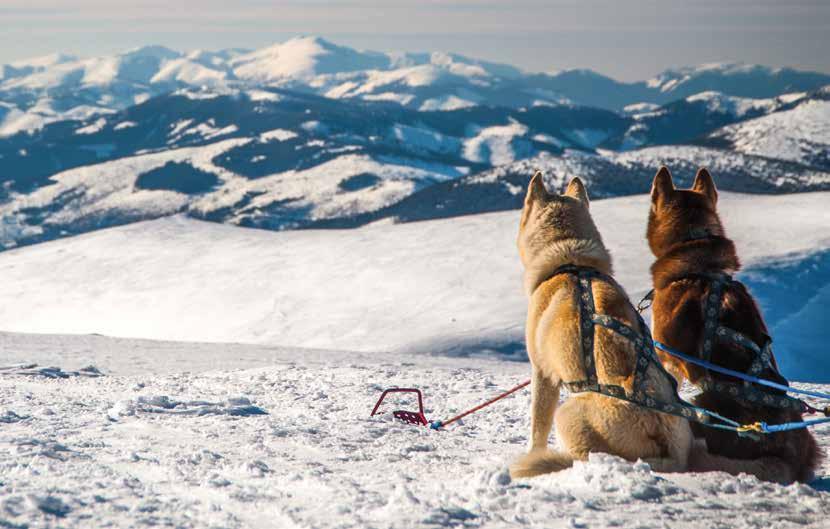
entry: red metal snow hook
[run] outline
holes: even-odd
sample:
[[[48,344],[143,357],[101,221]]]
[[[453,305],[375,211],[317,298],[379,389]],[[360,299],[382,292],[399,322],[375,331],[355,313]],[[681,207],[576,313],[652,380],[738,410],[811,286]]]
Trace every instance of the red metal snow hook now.
[[[399,410],[393,411],[393,416],[402,421],[411,424],[416,424],[426,426],[428,423],[424,415],[423,398],[420,390],[413,388],[391,388],[384,391],[375,405],[370,416],[374,416],[378,410],[385,397],[390,393],[402,393],[409,392],[417,394],[419,408],[419,412],[414,412]]]
[[[409,424],[415,424],[423,426],[428,426],[432,429],[438,430],[506,397],[529,385],[532,381],[528,380],[515,387],[481,404],[462,413],[444,421],[435,421],[429,422],[424,415],[423,398],[420,390],[413,388],[391,388],[384,391],[375,405],[370,416],[374,416],[377,412],[385,397],[390,393],[402,393],[407,392],[416,394],[418,399],[419,410],[415,412],[400,410],[393,411],[393,416],[398,419]]]

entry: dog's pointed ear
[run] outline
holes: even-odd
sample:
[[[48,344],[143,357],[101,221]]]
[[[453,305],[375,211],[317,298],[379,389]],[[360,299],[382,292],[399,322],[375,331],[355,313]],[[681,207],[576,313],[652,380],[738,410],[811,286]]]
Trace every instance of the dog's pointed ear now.
[[[655,204],[666,199],[673,193],[675,188],[670,171],[666,166],[662,166],[657,173],[654,178],[651,191],[651,200],[653,204]]]
[[[589,207],[589,200],[587,192],[583,183],[579,177],[574,177],[566,188],[565,195],[576,199],[583,203],[586,208]]]
[[[713,204],[717,204],[718,193],[712,176],[706,168],[700,168],[696,175],[692,189],[694,191],[704,194],[711,200]]]
[[[527,206],[537,202],[545,203],[549,197],[549,195],[545,187],[543,180],[542,172],[537,170],[531,179],[529,184],[525,201],[525,205]]]

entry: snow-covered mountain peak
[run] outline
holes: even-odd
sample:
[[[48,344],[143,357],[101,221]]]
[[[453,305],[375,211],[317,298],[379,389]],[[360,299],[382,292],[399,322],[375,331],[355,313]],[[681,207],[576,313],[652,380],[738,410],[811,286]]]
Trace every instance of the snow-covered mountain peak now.
[[[746,98],[726,95],[720,92],[712,91],[705,91],[685,98],[685,101],[692,103],[704,103],[710,112],[715,112],[732,115],[736,117],[742,117],[751,112],[770,112],[781,104],[774,98],[760,99]]]
[[[697,65],[680,67],[668,69],[649,79],[645,82],[648,87],[660,89],[663,92],[671,91],[682,83],[698,76],[708,74],[727,75],[761,73],[774,74],[778,72],[769,67],[752,64],[742,63],[722,63],[714,62]]]
[[[759,71],[774,73],[781,69],[755,64],[739,62],[711,62],[693,66],[689,66],[678,69],[678,71],[689,74],[690,73],[712,72],[725,73],[747,73]]]
[[[669,69],[648,80],[643,84],[648,88],[666,94],[686,95],[707,90],[715,90],[728,93],[736,96],[762,98],[770,97],[787,92],[796,92],[815,88],[821,81],[823,74],[799,71],[792,69],[744,63],[709,63],[700,65]]]
[[[8,66],[15,68],[24,68],[28,67],[35,68],[43,68],[78,60],[77,56],[61,53],[53,53],[46,55],[30,58],[20,60],[9,63]]]
[[[589,78],[596,77],[600,77],[604,78],[605,76],[596,72],[593,70],[585,68],[567,68],[565,69],[559,69],[550,71],[546,75],[553,77],[564,77],[568,76],[573,77],[584,77]]]
[[[179,52],[160,45],[147,45],[130,49],[118,55],[126,60],[141,58],[153,58],[159,60],[170,60],[178,58],[183,55]]]
[[[318,37],[299,37],[263,48],[238,57],[231,61],[234,72],[239,78],[251,81],[270,82],[298,79],[307,79],[317,75],[364,70],[386,69],[390,63],[389,56],[375,52],[361,52],[350,48],[337,45]]]
[[[196,87],[208,86],[209,87],[222,87],[226,85],[226,81],[229,76],[227,71],[223,68],[214,68],[199,61],[193,60],[189,58],[182,57],[167,62],[162,66],[158,70],[149,80],[150,83],[177,82]]]
[[[0,66],[0,83],[18,78],[23,78],[66,63],[77,61],[77,58],[73,56],[59,53],[15,61],[5,65]]]
[[[193,50],[185,54],[185,58],[191,61],[196,62],[205,66],[225,68],[228,62],[242,55],[249,54],[253,50],[237,48],[232,48],[215,51],[205,50]]]
[[[334,98],[357,98],[367,101],[386,101],[421,110],[450,110],[482,104],[512,108],[527,108],[568,102],[618,111],[631,104],[644,103],[663,105],[701,92],[716,91],[737,97],[767,99],[789,93],[810,92],[830,83],[830,75],[742,64],[712,64],[669,70],[650,80],[631,83],[621,82],[587,69],[570,69],[548,74],[525,72],[515,67],[445,52],[381,52],[358,50],[314,36],[299,37],[252,51],[235,49],[181,53],[162,46],[146,46],[118,54],[81,59],[59,54],[3,65],[0,77],[0,101],[13,104],[24,114],[13,130],[36,130],[44,121],[44,116],[32,116],[27,113],[38,100],[47,96],[61,100],[54,108],[69,109],[92,102],[111,110],[119,110],[148,98],[183,88],[230,86],[254,90],[271,84]],[[48,116],[50,122],[62,116]]]
[[[18,75],[4,75],[8,79],[1,88],[19,90],[47,90],[71,86],[105,86],[119,81],[145,84],[149,82],[167,62],[181,57],[180,53],[162,46],[144,46],[113,55],[80,59],[71,56],[58,54],[30,60],[21,69]],[[23,63],[12,64],[12,69]]]
[[[454,74],[471,77],[474,76],[494,76],[508,78],[515,78],[519,77],[523,74],[522,70],[509,65],[478,60],[452,53],[438,52],[434,52],[430,54],[430,63],[434,65],[445,69]]]
[[[180,53],[162,46],[153,46],[136,48],[115,56],[112,60],[116,70],[115,74],[110,78],[103,79],[104,82],[113,82],[115,79],[140,83],[149,83],[164,65],[169,61],[175,60],[181,57]]]
[[[441,52],[417,53],[363,51],[335,44],[319,37],[299,37],[242,55],[231,60],[230,64],[238,78],[250,81],[267,82],[280,82],[306,80],[318,86],[327,85],[332,79],[319,77],[334,76],[339,79],[358,72],[365,77],[370,77],[377,72],[393,72],[390,77],[402,79],[408,86],[421,86],[431,83],[446,74],[470,79],[493,77],[512,79],[523,76],[522,70],[511,66],[479,60],[452,53]]]

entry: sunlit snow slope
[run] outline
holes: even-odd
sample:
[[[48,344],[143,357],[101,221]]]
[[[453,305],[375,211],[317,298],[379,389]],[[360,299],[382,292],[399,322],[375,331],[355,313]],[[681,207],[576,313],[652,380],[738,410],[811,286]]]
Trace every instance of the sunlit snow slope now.
[[[521,286],[521,268],[515,247],[518,211],[398,225],[378,224],[354,230],[273,232],[236,228],[177,217],[141,223],[1,253],[0,276],[7,302],[0,305],[0,330],[47,333],[99,333],[116,336],[195,341],[247,342],[364,351],[470,354],[498,352],[523,357],[523,329],[526,303]],[[777,341],[792,347],[778,352],[786,373],[803,379],[830,379],[830,369],[816,370],[805,357],[828,361],[813,347],[828,331],[817,326],[826,285],[830,284],[826,254],[830,241],[829,192],[766,197],[724,193],[719,204],[729,235],[736,240],[750,286],[758,293]],[[595,201],[591,208],[615,260],[617,276],[635,298],[646,291],[650,283],[648,269],[653,259],[644,240],[648,196]],[[789,332],[803,327],[813,329],[809,343],[794,340]],[[800,311],[804,314],[794,325],[776,325]]]

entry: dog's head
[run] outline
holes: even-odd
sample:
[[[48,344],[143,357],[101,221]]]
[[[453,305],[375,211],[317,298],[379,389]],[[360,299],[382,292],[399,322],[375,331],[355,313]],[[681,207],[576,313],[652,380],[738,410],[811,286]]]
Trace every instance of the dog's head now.
[[[715,236],[723,237],[724,231],[716,209],[718,194],[712,177],[704,167],[700,169],[690,190],[675,189],[671,174],[666,167],[661,167],[654,179],[651,192],[651,204],[647,232],[647,239],[652,252],[658,258],[666,254],[673,246],[687,241]]]
[[[530,181],[522,213],[517,244],[521,259],[526,268],[555,252],[565,240],[595,241],[602,248],[601,238],[589,212],[589,200],[584,186],[580,178],[574,178],[569,184],[564,194],[549,193],[544,186],[541,172],[537,172]]]

